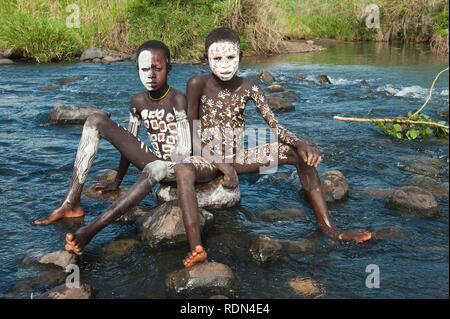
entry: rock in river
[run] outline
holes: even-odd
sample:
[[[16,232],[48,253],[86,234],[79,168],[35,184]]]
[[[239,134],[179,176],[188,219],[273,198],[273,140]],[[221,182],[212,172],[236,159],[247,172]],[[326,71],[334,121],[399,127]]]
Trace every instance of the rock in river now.
[[[269,85],[275,81],[273,80],[275,80],[273,76],[270,72],[263,70],[265,71],[263,71],[257,75],[257,80],[261,81],[262,82],[267,85]]]
[[[291,111],[294,109],[294,105],[283,98],[278,96],[270,96],[266,98],[266,99],[269,106],[272,111]]]
[[[404,186],[394,191],[392,195],[387,199],[386,203],[387,207],[409,214],[416,215],[421,215],[426,217],[430,217],[438,214],[437,203],[432,193],[426,190],[420,188],[416,186]]]
[[[56,105],[51,112],[50,117],[51,122],[56,124],[83,124],[90,115],[95,114],[105,114],[110,117],[110,114],[95,108],[87,106],[62,105]]]
[[[274,262],[280,259],[281,255],[282,245],[278,240],[271,239],[270,236],[262,235],[257,238],[251,242],[249,250],[250,255],[255,262],[261,264],[269,262]]]
[[[324,172],[320,175],[322,182],[322,190],[325,196],[327,202],[332,202],[341,200],[345,199],[348,195],[348,184],[344,175],[340,171],[336,170],[332,170]]]
[[[58,286],[47,292],[42,295],[39,299],[90,299],[92,295],[92,289],[89,285],[85,284],[81,284],[79,288],[69,288],[64,284],[59,286]]]
[[[183,222],[181,209],[175,205],[175,202],[167,202],[151,210],[138,219],[137,223],[141,233],[141,238],[151,247],[155,247],[159,245],[171,245],[186,241],[186,234]],[[200,211],[200,226],[202,230],[206,226],[211,225],[215,217],[210,213],[202,208]]]
[[[198,289],[203,289],[207,290],[214,289],[219,289],[228,290],[232,289],[235,282],[235,278],[231,269],[224,264],[212,262],[208,262],[199,264],[192,267],[182,269],[169,274],[166,280],[166,287],[171,290],[180,293],[189,292]]]
[[[76,264],[76,259],[77,261],[76,255],[71,253],[64,250],[65,251],[58,251],[46,254],[39,259],[39,263],[44,264],[53,264],[63,268],[64,269],[70,264]]]
[[[240,191],[238,186],[234,189],[225,188],[220,183],[221,177],[208,183],[200,184],[196,185],[197,200],[199,207],[209,209],[217,209],[233,207],[239,204],[240,200]],[[162,185],[162,183],[157,192],[158,199],[162,202],[167,202],[177,200],[177,188],[171,185]]]

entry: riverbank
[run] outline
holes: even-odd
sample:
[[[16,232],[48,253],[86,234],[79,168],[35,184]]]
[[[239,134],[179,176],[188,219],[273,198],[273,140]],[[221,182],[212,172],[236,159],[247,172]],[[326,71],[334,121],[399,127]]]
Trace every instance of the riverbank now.
[[[19,57],[40,63],[75,60],[88,48],[96,47],[107,50],[133,54],[139,44],[150,38],[160,39],[170,47],[174,59],[181,61],[198,60],[203,54],[204,39],[208,32],[216,27],[226,25],[241,33],[242,49],[248,55],[286,53],[286,41],[304,41],[322,38],[350,41],[402,41],[406,43],[426,43],[437,53],[448,54],[448,14],[447,1],[439,0],[428,3],[417,0],[379,1],[380,25],[378,29],[367,27],[366,1],[358,0],[339,1],[335,0],[320,1],[314,0],[297,1],[291,0],[243,0],[159,1],[129,0],[95,1],[79,0],[75,6],[68,1],[53,2],[48,0],[28,2],[14,0],[0,4],[0,52],[7,50],[12,54],[3,56],[13,60]],[[294,52],[306,52],[302,49]]]

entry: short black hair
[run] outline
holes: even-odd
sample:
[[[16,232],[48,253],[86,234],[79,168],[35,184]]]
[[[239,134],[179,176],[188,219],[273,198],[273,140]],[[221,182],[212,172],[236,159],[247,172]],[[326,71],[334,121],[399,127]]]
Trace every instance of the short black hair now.
[[[205,42],[205,51],[207,52],[211,44],[215,42],[222,41],[230,41],[230,42],[238,44],[240,47],[240,38],[238,34],[238,33],[227,27],[219,27],[210,32],[207,36]]]
[[[138,58],[140,54],[142,51],[154,49],[159,50],[165,55],[166,59],[166,63],[169,68],[171,64],[170,53],[170,52],[169,48],[162,42],[157,40],[149,40],[140,45],[137,50],[136,57],[136,62],[138,65]]]

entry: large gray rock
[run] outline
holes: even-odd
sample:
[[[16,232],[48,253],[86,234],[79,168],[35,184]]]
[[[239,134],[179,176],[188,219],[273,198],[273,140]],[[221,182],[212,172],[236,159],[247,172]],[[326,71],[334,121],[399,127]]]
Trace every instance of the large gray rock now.
[[[421,187],[421,188],[431,192],[433,195],[438,196],[448,196],[449,192],[449,188],[443,184],[436,180],[430,177],[417,175],[418,176],[414,176],[409,180],[408,184],[414,186]]]
[[[151,247],[156,247],[160,245],[172,245],[187,241],[185,229],[183,222],[181,209],[175,205],[175,202],[167,202],[153,209],[138,219],[137,223],[141,233],[141,238]],[[200,227],[201,229],[213,223],[214,217],[212,214],[205,210],[201,209],[199,218],[200,220]]]
[[[69,288],[64,284],[59,286],[58,286],[47,292],[43,294],[40,298],[43,299],[90,299],[92,295],[92,289],[89,285],[85,284],[81,284],[79,288]]]
[[[169,274],[166,280],[166,287],[171,290],[177,293],[184,293],[200,289],[208,290],[215,289],[213,290],[219,289],[228,290],[232,289],[235,283],[235,278],[231,269],[227,266],[223,264],[212,262],[207,262],[205,263],[198,264],[192,267],[182,269]]]
[[[283,98],[278,96],[270,96],[266,98],[266,99],[269,106],[272,111],[290,111],[294,110],[294,105]]]
[[[322,191],[324,194],[326,201],[329,202],[339,201],[345,199],[348,195],[348,184],[344,175],[340,171],[336,170],[332,170],[320,174],[321,179],[322,183]]]
[[[63,268],[64,270],[68,265],[72,264],[76,264],[77,259],[76,255],[66,251],[58,251],[46,254],[39,259],[39,263],[44,264],[53,264]]]
[[[50,114],[50,122],[57,124],[83,124],[90,115],[97,114],[105,114],[110,117],[110,113],[105,112],[95,108],[87,106],[60,105],[55,105],[53,109]]]
[[[7,58],[0,58],[0,65],[9,65],[14,63],[13,61]]]
[[[263,71],[257,75],[257,80],[261,81],[262,82],[267,85],[268,85],[274,82],[274,80],[275,80],[273,76],[270,72],[263,70],[265,71]]]
[[[80,58],[80,61],[92,60],[96,58],[100,58],[99,59],[103,58],[103,53],[101,49],[99,48],[89,48],[83,52]]]
[[[387,199],[386,203],[387,207],[406,213],[410,215],[420,215],[428,217],[435,216],[438,212],[437,203],[432,193],[416,186],[404,186],[394,191],[392,195]]]
[[[269,237],[265,235],[262,235],[257,238],[253,240],[250,245],[249,250],[250,255],[255,262],[261,264],[269,262],[274,262],[278,260],[282,257],[281,253],[282,249],[282,245],[278,240],[274,240]]]
[[[195,186],[197,197],[198,205],[200,208],[213,209],[217,209],[233,207],[238,205],[240,201],[240,191],[238,186],[234,189],[223,187],[220,183],[221,177],[208,183],[200,184]],[[163,185],[161,184],[157,192],[158,199],[162,202],[167,202],[177,200],[177,187],[170,185]]]

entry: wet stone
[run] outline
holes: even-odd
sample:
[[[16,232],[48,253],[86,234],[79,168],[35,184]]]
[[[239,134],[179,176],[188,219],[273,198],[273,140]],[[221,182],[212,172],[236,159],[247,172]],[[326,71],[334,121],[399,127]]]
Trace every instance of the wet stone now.
[[[386,206],[390,208],[398,211],[403,212],[409,215],[418,215],[422,216],[429,217],[435,216],[438,212],[437,203],[432,193],[416,186],[404,186],[394,191],[392,195],[388,198],[386,202]]]
[[[116,220],[116,222],[127,224],[131,223],[135,223],[138,219],[145,215],[149,214],[151,208],[147,208],[135,207],[130,210]]]
[[[181,209],[175,205],[175,202],[167,202],[151,210],[137,220],[137,224],[141,232],[141,237],[143,241],[151,247],[156,247],[160,245],[173,245],[187,241],[185,229],[183,222]],[[201,208],[200,213],[200,228],[202,229],[212,224],[215,217],[209,212]]]
[[[13,64],[15,63],[11,60],[7,58],[0,58],[0,65],[8,65]]]
[[[334,92],[332,95],[336,97],[344,97],[347,95],[345,93],[341,92]]]
[[[283,98],[278,96],[270,96],[266,98],[266,100],[271,110],[276,112],[279,111],[290,111],[294,110],[294,105]]]
[[[81,284],[79,288],[69,288],[64,284],[59,286],[58,286],[43,294],[39,299],[90,299],[92,296],[92,289],[89,285],[85,284]]]
[[[101,256],[103,259],[110,260],[119,258],[124,256],[128,254],[135,248],[139,245],[139,241],[135,239],[119,239],[108,243],[102,248],[102,252]]]
[[[300,80],[304,80],[306,79],[306,75],[303,73],[298,73],[297,75],[296,73],[296,78],[298,78]]]
[[[222,186],[220,183],[221,177],[208,183],[200,184],[195,186],[197,197],[198,205],[200,208],[213,209],[219,209],[237,206],[240,202],[240,190],[238,185],[235,189],[230,189]],[[177,188],[172,185],[162,185],[162,183],[157,191],[157,197],[160,202],[167,202],[177,200]]]
[[[84,78],[81,76],[73,76],[71,77],[66,78],[62,79],[59,79],[58,82],[59,83],[62,85],[70,84],[81,80]]]
[[[50,114],[50,119],[51,123],[58,124],[83,124],[90,115],[97,114],[105,114],[110,117],[110,114],[93,107],[85,106],[63,105],[55,105],[53,109]]]
[[[270,72],[263,70],[265,71],[263,71],[257,75],[257,80],[262,82],[267,85],[269,85],[275,81],[274,77],[273,76]]]
[[[431,177],[435,177],[439,174],[439,169],[443,167],[444,164],[441,160],[429,157],[424,157],[420,158],[415,158],[407,162],[406,164],[402,161],[400,164],[402,170],[412,173]]]
[[[292,208],[294,209],[278,210],[271,210],[265,211],[257,215],[262,220],[269,222],[287,221],[296,219],[305,215],[301,210]]]
[[[294,100],[298,99],[299,98],[297,94],[293,91],[286,91],[282,93],[283,96],[289,99]]]
[[[309,239],[301,239],[303,240],[295,241],[290,241],[292,240],[286,241],[280,241],[284,247],[292,252],[296,252],[299,251],[303,253],[306,253],[315,251],[319,249],[319,246],[313,241]]]
[[[51,86],[46,86],[40,87],[40,90],[45,91],[54,91],[60,89],[61,87],[57,85],[49,85]]]
[[[282,245],[280,241],[272,239],[268,236],[262,235],[257,238],[253,240],[250,245],[249,251],[250,255],[255,262],[259,264],[263,264],[269,262],[274,262],[278,260],[282,257],[281,250],[282,252]]]
[[[53,264],[63,268],[64,270],[68,265],[72,264],[76,264],[77,258],[75,254],[70,253],[66,251],[57,251],[50,253],[46,254],[39,259],[39,263],[44,264]]]
[[[269,86],[268,85],[267,90],[271,93],[282,92],[284,91],[284,87],[282,85],[278,84],[273,84]]]
[[[127,189],[121,188],[119,186],[119,188],[115,190],[102,193],[101,191],[95,192],[92,188],[96,185],[92,185],[91,187],[84,189],[82,194],[82,198],[87,198],[91,199],[102,200],[110,203],[115,201],[121,196],[127,192]]]
[[[322,183],[322,190],[324,194],[326,201],[329,202],[339,201],[347,198],[348,194],[348,184],[344,175],[340,171],[336,170],[332,170],[320,174],[321,179]]]
[[[231,269],[224,264],[212,262],[205,262],[191,267],[178,270],[169,274],[166,280],[166,286],[168,289],[177,293],[185,293],[200,289],[205,290],[213,289],[215,290],[220,289],[227,290],[231,290],[235,283],[235,278]]]
[[[331,79],[326,75],[319,75],[315,77],[315,82],[321,85],[326,84],[332,84]]]
[[[313,279],[307,278],[296,278],[289,281],[289,285],[295,293],[308,298],[319,298],[325,295],[326,291],[323,285],[317,281]]]
[[[390,227],[387,227],[383,228],[378,228],[372,231],[372,235],[373,239],[378,240],[402,240],[406,238],[405,234],[399,229],[398,228]]]
[[[414,186],[420,187],[430,192],[435,196],[448,196],[449,190],[448,186],[446,186],[438,181],[430,177],[424,176],[419,176],[414,176],[409,180],[408,184]]]

